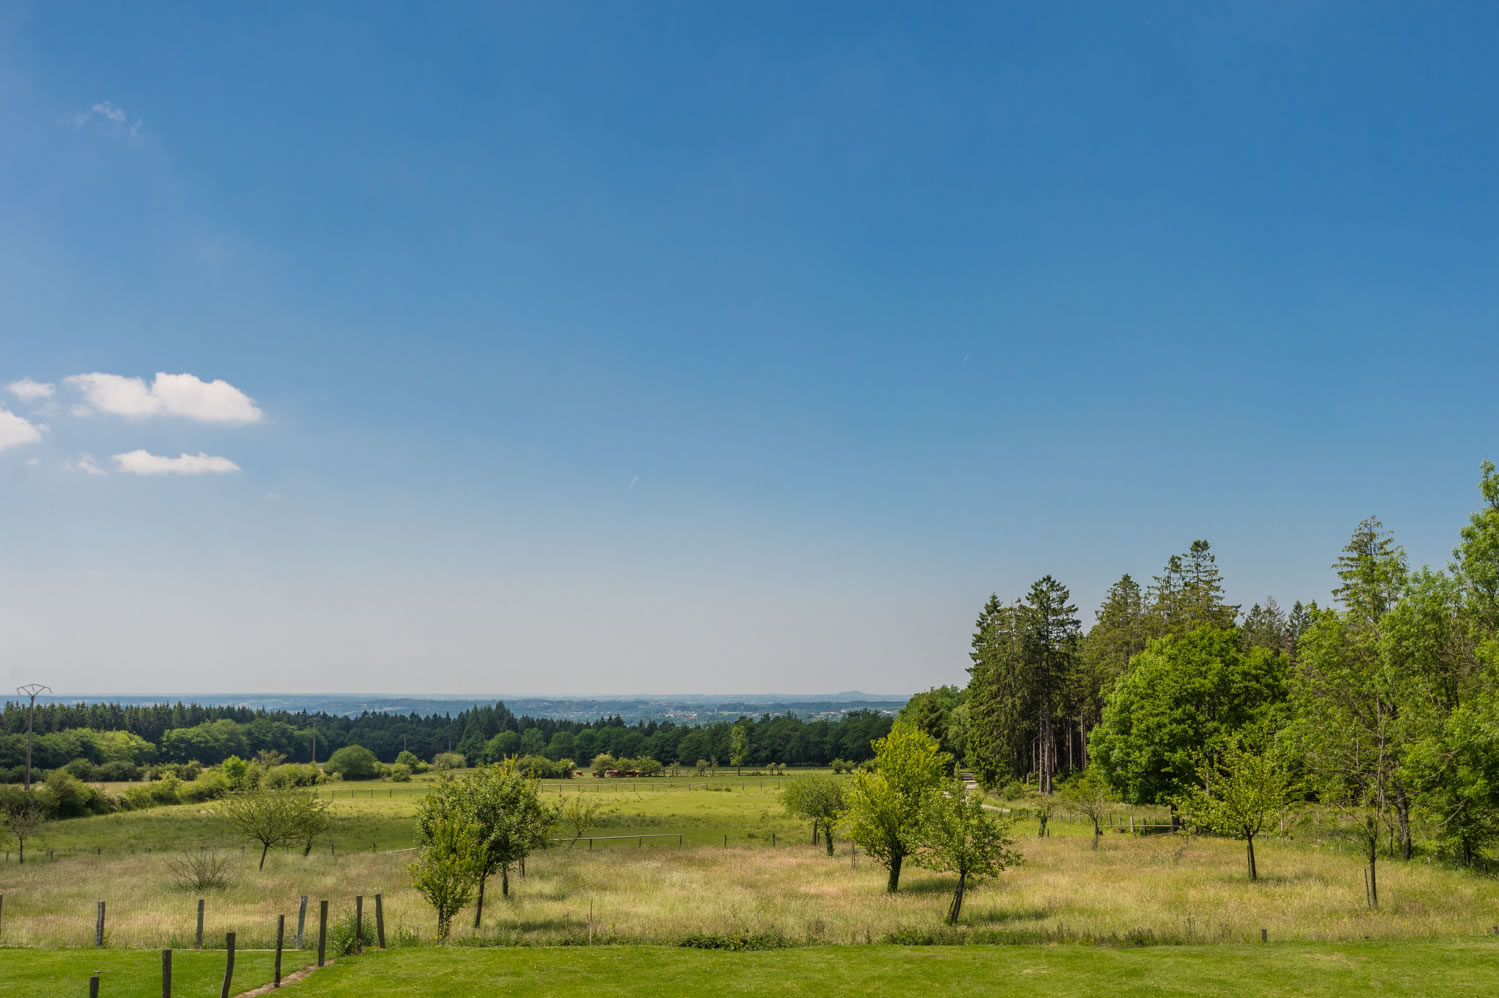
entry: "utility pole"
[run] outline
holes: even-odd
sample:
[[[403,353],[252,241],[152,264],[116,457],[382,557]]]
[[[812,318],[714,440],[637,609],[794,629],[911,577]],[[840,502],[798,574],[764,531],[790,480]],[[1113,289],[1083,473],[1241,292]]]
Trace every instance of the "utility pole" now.
[[[51,692],[50,687],[42,684],[27,684],[17,688],[17,693],[30,699],[27,734],[26,755],[25,790],[30,790],[31,779],[32,738],[33,734],[35,702],[37,695],[43,692]]]

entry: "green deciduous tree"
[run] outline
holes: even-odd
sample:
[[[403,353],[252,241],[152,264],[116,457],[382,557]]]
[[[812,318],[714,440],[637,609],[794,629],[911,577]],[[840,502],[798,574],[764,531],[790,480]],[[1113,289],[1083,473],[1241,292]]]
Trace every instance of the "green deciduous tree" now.
[[[423,842],[418,851],[418,858],[408,869],[414,886],[437,913],[439,940],[446,941],[449,936],[453,917],[473,899],[484,863],[483,850],[476,824],[456,811],[443,811],[430,815]]]
[[[4,787],[0,787],[0,828],[16,839],[18,846],[18,862],[24,864],[25,844],[27,840],[37,834],[48,820],[47,810],[43,803],[33,791]]]
[[[1101,834],[1101,819],[1108,813],[1113,797],[1112,789],[1095,764],[1068,779],[1064,784],[1059,794],[1064,807],[1076,814],[1089,820],[1093,827],[1092,846],[1096,851]]]
[[[1264,729],[1278,728],[1285,708],[1287,657],[1257,647],[1246,652],[1236,631],[1204,626],[1187,634],[1156,639],[1137,657],[1109,697],[1101,721],[1090,739],[1090,756],[1125,800],[1135,803],[1170,803],[1192,788],[1199,759],[1213,758],[1232,735],[1251,725]]]
[[[577,793],[568,794],[558,810],[558,819],[560,824],[572,831],[573,837],[569,849],[592,828],[596,826],[609,814],[614,810],[612,806],[594,794]]]
[[[941,752],[936,740],[907,722],[897,721],[888,736],[874,741],[875,770],[856,772],[849,788],[846,821],[851,839],[889,869],[888,891],[897,891],[903,862],[918,846],[917,834],[923,813],[936,795],[951,761]]]
[[[935,794],[921,816],[917,838],[920,848],[912,859],[918,865],[935,871],[956,873],[958,881],[945,918],[948,924],[957,924],[968,885],[989,878],[1019,862],[1020,856],[1012,849],[1013,843],[1009,836],[1010,824],[1008,817],[985,809],[979,794],[970,795],[960,781],[948,781],[943,791]]]
[[[736,775],[740,773],[740,768],[748,761],[750,748],[747,728],[744,723],[738,723],[731,728],[729,738],[729,756],[730,764],[736,766]]]
[[[333,752],[325,765],[325,769],[331,773],[338,773],[344,780],[361,780],[375,778],[379,773],[379,763],[374,753],[358,744],[344,746]]]
[[[782,802],[788,814],[812,821],[812,842],[816,843],[820,834],[825,835],[827,854],[832,855],[834,851],[833,828],[846,811],[848,781],[825,774],[803,774],[788,779],[781,790]]]
[[[263,845],[258,869],[262,869],[267,855],[271,848],[305,838],[310,850],[311,838],[328,827],[327,803],[317,798],[313,792],[287,786],[278,788],[265,787],[241,792],[224,798],[219,808],[220,817],[237,833]]]
[[[1248,880],[1258,879],[1253,841],[1269,821],[1287,812],[1297,800],[1298,788],[1289,768],[1269,751],[1256,752],[1245,748],[1238,737],[1232,737],[1221,749],[1212,763],[1203,763],[1197,771],[1201,784],[1176,801],[1178,808],[1189,823],[1197,827],[1230,835],[1246,842]]]

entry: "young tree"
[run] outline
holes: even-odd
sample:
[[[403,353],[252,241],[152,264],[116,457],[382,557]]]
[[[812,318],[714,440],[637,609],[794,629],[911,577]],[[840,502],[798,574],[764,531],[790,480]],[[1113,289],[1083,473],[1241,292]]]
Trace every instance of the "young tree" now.
[[[1499,638],[1499,474],[1493,462],[1483,461],[1479,489],[1484,504],[1461,530],[1462,543],[1453,552],[1455,560],[1453,572],[1462,582],[1468,594],[1467,602],[1482,631],[1491,638]]]
[[[434,909],[437,915],[439,940],[445,942],[449,936],[453,917],[473,899],[483,864],[483,851],[475,824],[454,811],[443,811],[433,816],[425,831],[425,840],[419,849],[418,858],[408,868],[414,887]]]
[[[968,794],[962,782],[949,781],[944,791],[934,795],[921,817],[917,838],[920,848],[913,857],[913,862],[922,867],[938,871],[956,873],[958,880],[946,917],[947,924],[957,924],[967,887],[973,882],[993,876],[1020,861],[1019,855],[1012,850],[1013,842],[1008,836],[1010,825],[1008,818],[984,809],[981,796]]]
[[[948,769],[949,761],[935,740],[908,722],[896,721],[887,737],[873,741],[875,770],[856,772],[848,792],[848,808],[846,816],[850,838],[889,869],[888,892],[897,891],[903,861],[917,846],[916,834],[922,815],[935,796]]]
[[[361,780],[373,778],[379,774],[379,763],[374,753],[358,744],[345,746],[333,752],[325,766],[327,772],[340,774],[344,780]]]
[[[1233,737],[1223,746],[1214,763],[1204,763],[1197,771],[1202,784],[1178,801],[1178,808],[1192,825],[1228,834],[1246,841],[1248,880],[1257,880],[1254,840],[1268,821],[1290,809],[1297,799],[1297,788],[1289,769],[1269,752],[1254,752],[1245,748],[1238,737]]]
[[[34,792],[26,790],[8,790],[0,786],[0,826],[18,841],[18,862],[24,864],[24,851],[26,841],[37,834],[48,820],[46,809]]]
[[[611,806],[594,794],[577,793],[568,795],[558,810],[559,822],[575,833],[569,849],[592,828],[601,823],[602,819],[614,810]]]
[[[428,794],[418,807],[418,833],[422,841],[429,841],[443,821],[460,820],[473,824],[479,848],[475,926],[480,925],[486,880],[497,872],[501,876],[502,896],[508,897],[509,870],[544,843],[556,820],[556,812],[541,801],[537,783],[520,774],[512,759],[504,763],[481,767],[460,778],[443,778]]]
[[[236,832],[261,844],[262,848],[258,869],[262,870],[268,852],[275,846],[289,844],[297,838],[306,836],[310,847],[311,836],[328,826],[327,803],[318,799],[314,793],[291,787],[272,788],[264,787],[237,793],[225,798],[220,806],[220,817]]]
[[[736,775],[742,775],[742,767],[749,759],[749,739],[746,725],[741,722],[733,726],[730,731],[729,744],[729,753],[730,763],[736,767]]]
[[[1070,811],[1089,820],[1093,826],[1092,849],[1097,850],[1101,834],[1101,818],[1107,814],[1112,798],[1111,790],[1106,779],[1101,774],[1098,767],[1094,765],[1067,780],[1059,792],[1063,805]]]
[[[788,814],[812,821],[812,842],[816,844],[820,832],[824,834],[828,856],[834,853],[833,827],[841,818],[847,806],[847,781],[825,774],[805,774],[788,779],[782,789],[782,802]]]

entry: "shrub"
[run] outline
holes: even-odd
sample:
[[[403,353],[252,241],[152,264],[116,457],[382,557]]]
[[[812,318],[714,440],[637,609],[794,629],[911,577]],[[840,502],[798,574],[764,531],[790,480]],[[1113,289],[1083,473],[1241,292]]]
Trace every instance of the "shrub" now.
[[[332,773],[336,773],[346,780],[361,780],[375,778],[379,773],[379,764],[373,752],[357,744],[345,746],[335,751],[325,765],[326,770]]]
[[[438,770],[462,769],[466,767],[466,760],[463,754],[456,752],[441,752],[434,756],[432,766]]]
[[[222,889],[228,886],[228,873],[231,863],[228,857],[222,855],[216,850],[187,850],[168,862],[168,866],[179,888],[188,891],[198,891]]]
[[[104,782],[131,782],[140,779],[141,771],[139,767],[127,761],[117,760],[99,764],[93,768],[93,779]]]
[[[835,774],[843,774],[851,772],[855,768],[855,764],[847,760],[840,758],[836,758],[829,764]]]
[[[290,763],[271,767],[266,773],[262,783],[266,787],[274,789],[297,786],[311,786],[317,784],[320,774],[316,767],[310,764],[300,764]]]
[[[37,795],[50,817],[66,818],[107,813],[113,809],[110,798],[96,788],[89,786],[62,769],[51,771]]]
[[[184,803],[198,803],[223,797],[231,788],[229,779],[218,769],[206,769],[201,772],[197,779],[182,785],[178,791],[179,800]]]
[[[593,758],[591,765],[591,772],[596,777],[603,777],[607,771],[618,769],[618,761],[609,753],[600,753]]]
[[[765,950],[791,947],[793,943],[785,936],[777,931],[772,930],[762,932],[714,933],[693,933],[683,938],[679,945],[686,948],[738,951]]]
[[[412,776],[410,767],[403,763],[396,763],[391,766],[389,779],[393,782],[409,782]]]
[[[411,773],[421,773],[427,770],[427,764],[412,752],[403,749],[396,757],[395,763],[407,766]]]
[[[355,951],[356,923],[354,916],[349,914],[329,927],[328,951],[331,955],[338,956],[352,955]],[[376,936],[372,917],[366,917],[359,927],[358,937],[364,949],[373,949],[376,945]]]
[[[94,779],[93,772],[95,767],[86,759],[81,758],[70,761],[60,769],[77,779],[84,781]]]

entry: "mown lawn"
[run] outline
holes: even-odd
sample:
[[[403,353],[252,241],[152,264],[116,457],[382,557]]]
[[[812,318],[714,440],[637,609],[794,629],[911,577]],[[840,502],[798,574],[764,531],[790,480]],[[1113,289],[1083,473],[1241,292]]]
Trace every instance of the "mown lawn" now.
[[[0,994],[10,998],[52,998],[59,995],[87,995],[89,976],[99,970],[101,998],[156,998],[161,994],[161,959],[159,950],[130,950],[64,949],[45,950],[0,948]],[[219,995],[225,968],[224,950],[175,950],[172,958],[173,994],[185,997]],[[237,953],[231,993],[238,994],[271,982],[273,971],[273,953],[241,950]],[[288,951],[283,953],[283,977],[316,960],[312,953]]]
[[[1080,946],[968,946],[962,947],[830,946],[742,953],[645,946],[538,948],[409,948],[340,961],[288,989],[290,998],[364,998],[369,994],[433,997],[485,994],[564,995],[710,994],[723,995],[770,994],[819,998],[848,994],[1038,995],[1046,998],[1187,995],[1326,996],[1364,995],[1487,996],[1499,992],[1499,940],[1466,940],[1161,947],[1126,949]]]

